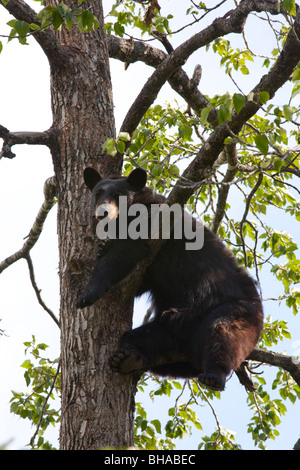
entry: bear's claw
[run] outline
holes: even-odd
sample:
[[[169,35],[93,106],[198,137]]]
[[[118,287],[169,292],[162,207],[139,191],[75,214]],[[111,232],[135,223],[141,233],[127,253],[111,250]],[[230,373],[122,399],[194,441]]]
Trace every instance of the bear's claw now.
[[[142,356],[131,352],[125,351],[118,351],[110,358],[110,364],[113,371],[124,374],[128,374],[132,372],[145,370],[145,362]]]

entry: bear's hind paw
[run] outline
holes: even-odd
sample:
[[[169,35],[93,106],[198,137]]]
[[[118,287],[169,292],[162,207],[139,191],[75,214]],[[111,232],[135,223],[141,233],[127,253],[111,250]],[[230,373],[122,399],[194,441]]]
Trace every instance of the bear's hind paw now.
[[[204,385],[208,388],[214,391],[223,391],[225,388],[225,378],[222,377],[212,373],[209,373],[205,374],[200,374],[198,377],[199,382]]]
[[[118,373],[127,374],[138,371],[143,372],[146,368],[144,359],[139,355],[131,352],[125,351],[118,351],[110,358],[110,364],[113,371]]]

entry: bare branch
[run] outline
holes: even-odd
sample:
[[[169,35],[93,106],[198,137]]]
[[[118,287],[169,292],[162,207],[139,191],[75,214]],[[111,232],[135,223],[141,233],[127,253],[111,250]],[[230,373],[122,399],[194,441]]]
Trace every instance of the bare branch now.
[[[293,450],[300,450],[300,437],[295,444],[293,448]]]
[[[152,29],[151,34],[163,44],[168,54],[172,53],[174,49],[170,42],[169,41],[166,35],[155,30],[153,30]]]
[[[288,372],[300,387],[300,362],[297,358],[288,356],[270,351],[263,350],[261,349],[255,348],[247,358],[253,361],[263,363],[282,368]]]
[[[247,261],[247,254],[245,246],[244,238],[243,233],[243,227],[247,219],[248,212],[250,207],[251,201],[253,197],[259,188],[263,180],[263,173],[260,172],[256,183],[254,187],[247,198],[246,203],[245,210],[242,219],[240,223],[239,232],[240,230],[240,237],[241,237],[244,254],[245,266],[249,265],[248,264]]]
[[[15,154],[11,151],[11,147],[15,145],[21,144],[38,145],[43,145],[50,146],[50,142],[51,130],[43,132],[11,132],[3,126],[0,125],[0,136],[4,141],[2,149],[0,153],[0,159],[4,157],[7,158],[14,158]]]
[[[141,61],[148,65],[156,68],[166,59],[167,55],[161,50],[140,41],[134,41],[130,39],[117,38],[117,37],[110,35],[108,39],[109,54],[111,58],[117,59],[127,63],[133,63],[139,61]],[[170,85],[188,104],[198,115],[202,109],[210,104],[206,97],[198,90],[196,81],[189,78],[185,71],[180,67],[167,79]],[[209,115],[208,122],[214,125],[217,125],[217,111],[213,110]]]
[[[256,391],[256,388],[252,380],[247,373],[248,364],[245,360],[235,372],[241,384],[245,386],[246,390],[253,392]]]
[[[39,303],[43,308],[51,317],[60,328],[60,323],[56,316],[52,311],[53,310],[49,309],[43,300],[40,293],[40,289],[38,287],[36,283],[33,264],[29,253],[27,253],[24,257],[28,265],[29,272],[32,285]]]
[[[225,211],[226,203],[230,187],[230,185],[225,183],[229,183],[233,181],[234,177],[237,172],[237,160],[236,143],[231,143],[226,146],[224,150],[226,154],[227,158],[228,166],[227,171],[221,183],[221,187],[219,189],[217,206],[211,229],[215,233],[217,233],[223,218]]]
[[[44,193],[45,199],[43,204],[40,209],[35,221],[31,229],[26,241],[21,249],[0,263],[0,273],[15,262],[22,258],[26,258],[28,254],[37,241],[42,231],[44,223],[49,212],[53,206],[55,202],[55,194],[56,188],[55,177],[51,177],[46,180],[44,187]]]

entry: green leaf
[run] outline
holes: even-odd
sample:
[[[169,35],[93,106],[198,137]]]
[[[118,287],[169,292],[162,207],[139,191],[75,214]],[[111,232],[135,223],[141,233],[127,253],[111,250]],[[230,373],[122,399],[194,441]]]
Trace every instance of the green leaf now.
[[[245,96],[241,94],[234,94],[233,97],[233,102],[234,108],[237,113],[239,113],[244,106],[245,102]]]
[[[179,173],[179,168],[175,165],[174,164],[170,166],[169,171],[176,175],[179,175],[180,171]]]
[[[283,0],[282,6],[283,4],[283,6],[290,14],[295,15],[296,13],[296,11],[295,0]]]
[[[245,75],[248,75],[249,73],[249,69],[244,65],[243,64],[240,68],[241,72]]]
[[[117,145],[117,149],[119,153],[123,154],[125,150],[126,147],[124,141],[120,140],[118,140]]]
[[[14,25],[14,28],[19,36],[22,37],[24,37],[29,33],[30,29],[30,25],[27,23],[23,21],[16,21]]]
[[[191,126],[185,125],[181,125],[183,126],[179,126],[178,132],[179,130],[179,135],[184,141],[188,141],[192,139],[191,138],[193,130]]]
[[[21,367],[28,369],[29,369],[33,367],[33,365],[29,359],[27,360],[26,360],[22,363]]]
[[[125,31],[125,30],[124,26],[117,22],[114,24],[114,28],[115,34],[121,37],[123,37],[123,35]]]
[[[231,120],[231,103],[225,102],[220,107],[218,115],[218,123],[221,124],[227,119]]]
[[[156,432],[161,434],[161,422],[157,419],[153,420],[152,419],[151,423],[155,428]]]
[[[15,23],[18,21],[14,19],[15,20],[9,20],[11,21],[7,22],[7,25],[13,28],[14,28]]]
[[[39,343],[37,346],[37,350],[38,349],[46,350],[49,346],[47,344],[43,343]]]
[[[289,105],[285,105],[284,104],[283,109],[284,116],[287,121],[291,121],[293,117],[293,110]]]
[[[270,98],[270,96],[268,92],[267,91],[264,91],[260,92],[259,96],[259,100],[261,104],[263,104],[267,103],[267,102]]]
[[[30,23],[30,25],[29,25],[31,30],[38,30],[40,29],[40,25],[34,23]]]
[[[130,134],[127,132],[120,132],[118,136],[118,139],[120,139],[126,142],[129,142],[131,139]]]
[[[90,11],[86,10],[85,10],[78,16],[77,21],[77,25],[81,33],[82,32],[90,32],[94,27],[95,31],[99,26],[99,22],[95,16]]]
[[[58,30],[63,23],[63,18],[57,10],[54,10],[52,14],[52,23],[55,30]]]
[[[291,98],[293,98],[300,93],[300,80],[298,80],[295,82],[295,86],[293,88]]]
[[[160,176],[163,170],[162,166],[160,165],[155,165],[152,169],[152,174],[156,177]]]
[[[107,139],[104,143],[102,147],[103,150],[107,152],[108,156],[109,155],[115,156],[117,153],[116,145],[114,139]]]
[[[19,42],[24,45],[27,44],[26,40],[26,36],[30,31],[30,25],[27,23],[23,21],[16,20],[12,20],[7,23],[7,25],[12,27],[12,29],[9,36],[9,40],[8,41],[12,40],[14,37],[18,36]]]
[[[255,138],[255,142],[256,146],[264,156],[265,155],[269,152],[268,151],[269,143],[267,137],[264,135],[257,135]]]
[[[67,29],[70,31],[72,25],[74,20],[72,12],[66,12],[65,14],[65,18]]]
[[[201,110],[201,125],[204,126],[206,125],[207,119],[210,112],[212,108],[210,107],[206,107]]]
[[[292,74],[292,81],[295,81],[293,82],[300,80],[300,68],[298,67],[297,67]]]

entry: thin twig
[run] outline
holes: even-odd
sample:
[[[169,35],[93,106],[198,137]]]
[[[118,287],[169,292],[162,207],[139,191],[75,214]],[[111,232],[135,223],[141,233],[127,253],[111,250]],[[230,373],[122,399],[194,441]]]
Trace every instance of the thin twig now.
[[[60,322],[52,311],[53,310],[49,309],[43,300],[40,293],[40,289],[38,287],[36,283],[33,264],[29,253],[27,253],[25,257],[24,257],[28,265],[29,272],[32,285],[39,303],[44,309],[51,317],[60,328]]]

